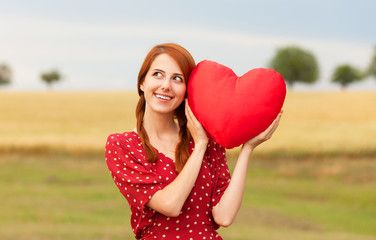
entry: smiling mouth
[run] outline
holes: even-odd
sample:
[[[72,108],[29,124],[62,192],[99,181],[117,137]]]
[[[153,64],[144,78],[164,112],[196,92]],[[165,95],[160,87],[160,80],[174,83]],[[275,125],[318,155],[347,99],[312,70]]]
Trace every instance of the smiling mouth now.
[[[170,100],[173,98],[168,96],[157,94],[155,93],[154,95],[158,98],[164,100]]]

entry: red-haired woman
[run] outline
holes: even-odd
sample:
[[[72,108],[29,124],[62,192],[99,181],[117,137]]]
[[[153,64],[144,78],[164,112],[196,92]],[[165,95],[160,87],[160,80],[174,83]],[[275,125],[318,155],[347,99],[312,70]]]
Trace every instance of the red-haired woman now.
[[[278,125],[281,113],[266,131],[243,144],[232,177],[229,172],[225,156],[225,149],[207,136],[203,128],[194,115],[185,99],[187,82],[190,73],[195,66],[194,60],[187,50],[176,44],[169,43],[154,46],[144,60],[139,73],[137,86],[140,98],[136,109],[137,123],[137,128],[130,132],[112,134],[108,137],[106,147],[106,162],[116,185],[127,200],[131,209],[131,225],[137,239],[222,239],[216,231],[219,226],[229,226],[233,221],[240,207],[242,201],[246,180],[247,169],[250,156],[254,148],[271,137]]]

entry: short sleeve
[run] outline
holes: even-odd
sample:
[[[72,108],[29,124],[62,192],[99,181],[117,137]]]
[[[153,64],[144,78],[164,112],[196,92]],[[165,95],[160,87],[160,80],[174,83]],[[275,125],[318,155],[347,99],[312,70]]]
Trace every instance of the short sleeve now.
[[[167,184],[161,183],[161,178],[150,163],[146,162],[141,154],[142,150],[141,146],[132,138],[119,139],[119,135],[112,134],[107,139],[105,156],[107,165],[115,183],[122,194],[127,200],[130,206],[135,208],[139,211],[143,211],[144,206],[151,198],[155,192],[163,188]]]
[[[230,172],[227,163],[226,156],[226,152],[225,148],[220,145],[216,143],[214,143],[214,152],[216,152],[217,159],[216,163],[215,172],[216,175],[215,180],[216,178],[214,190],[212,196],[211,204],[211,208],[212,208],[217,205],[221,198],[224,192],[227,188],[230,182],[231,178]]]

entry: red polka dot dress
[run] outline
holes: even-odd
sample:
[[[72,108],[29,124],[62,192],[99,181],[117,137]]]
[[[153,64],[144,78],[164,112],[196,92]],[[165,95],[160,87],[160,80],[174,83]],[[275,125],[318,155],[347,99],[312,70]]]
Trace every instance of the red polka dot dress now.
[[[194,186],[181,211],[179,216],[175,217],[168,217],[153,210],[145,205],[151,198],[155,192],[162,189],[176,178],[177,174],[173,160],[158,152],[159,158],[157,162],[151,164],[146,161],[146,155],[142,147],[140,138],[136,132],[129,132],[109,135],[106,146],[106,162],[115,183],[124,197],[127,199],[131,210],[131,225],[137,239],[179,239],[183,240],[195,239],[222,239],[216,231],[219,227],[214,221],[211,210],[218,203],[229,183],[230,179],[230,175],[225,156],[225,149],[210,139],[200,171]],[[192,153],[194,145],[191,140],[190,147]]]

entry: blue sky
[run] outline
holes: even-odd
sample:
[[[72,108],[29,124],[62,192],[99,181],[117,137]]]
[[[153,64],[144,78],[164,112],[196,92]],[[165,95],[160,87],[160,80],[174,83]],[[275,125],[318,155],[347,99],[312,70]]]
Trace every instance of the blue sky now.
[[[262,1],[220,1],[207,1],[203,0],[179,1],[164,0],[154,1],[74,1],[70,0],[60,1],[22,0],[6,1],[0,0],[0,61],[8,64],[14,70],[13,83],[4,89],[11,90],[44,90],[45,86],[39,78],[41,72],[55,68],[61,71],[65,79],[55,86],[55,90],[135,90],[138,71],[145,55],[153,45],[163,42],[177,42],[190,51],[197,62],[206,59],[216,61],[231,68],[240,76],[252,68],[265,67],[274,55],[277,48],[289,45],[297,45],[312,52],[317,57],[321,70],[319,82],[313,85],[298,84],[296,90],[336,90],[340,87],[329,82],[333,70],[338,64],[348,63],[364,69],[370,61],[376,41],[375,18],[376,1],[367,0],[349,1],[345,0],[289,1],[266,0]],[[356,90],[376,89],[376,79],[369,79],[351,87]]]

